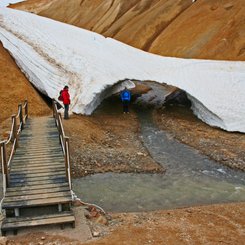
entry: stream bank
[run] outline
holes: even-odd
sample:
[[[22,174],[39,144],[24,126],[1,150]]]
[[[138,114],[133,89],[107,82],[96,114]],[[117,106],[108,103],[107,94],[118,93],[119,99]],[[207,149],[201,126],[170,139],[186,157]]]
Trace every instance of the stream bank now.
[[[142,111],[136,109],[141,126],[141,139],[154,161],[166,168],[166,173],[162,174],[130,174],[122,173],[118,174],[114,173],[97,174],[83,178],[78,178],[73,180],[73,188],[77,195],[83,197],[84,200],[100,205],[108,211],[119,212],[128,212],[149,211],[163,209],[170,209],[191,206],[209,204],[245,201],[245,183],[244,172],[237,170],[233,170],[218,163],[201,154],[196,150],[175,140],[170,134],[159,129],[153,122],[151,109]]]

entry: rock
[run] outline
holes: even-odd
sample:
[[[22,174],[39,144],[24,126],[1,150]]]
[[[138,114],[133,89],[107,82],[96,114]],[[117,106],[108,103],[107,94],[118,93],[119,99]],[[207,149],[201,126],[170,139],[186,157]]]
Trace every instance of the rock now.
[[[7,243],[7,237],[0,237],[0,245],[6,245]]]
[[[144,156],[144,153],[140,152],[137,152],[137,155],[142,156]]]
[[[92,234],[93,237],[99,237],[100,235],[100,233],[96,231],[93,231]]]
[[[45,240],[46,239],[43,235],[43,237],[41,237],[41,240]]]
[[[95,220],[95,222],[99,224],[108,225],[108,221],[106,217],[102,215],[99,215]]]

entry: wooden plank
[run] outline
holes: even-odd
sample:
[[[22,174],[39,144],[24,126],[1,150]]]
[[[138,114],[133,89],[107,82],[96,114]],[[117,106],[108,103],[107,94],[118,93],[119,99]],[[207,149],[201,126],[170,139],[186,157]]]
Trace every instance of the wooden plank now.
[[[58,170],[63,170],[65,168],[64,164],[60,165],[44,166],[31,167],[33,168],[26,167],[20,168],[22,167],[18,168],[12,168],[11,170],[11,174],[12,172],[14,173],[27,172],[25,173],[31,172],[35,172],[35,173],[40,171],[41,174],[41,172],[45,172],[49,171],[52,172]]]
[[[50,205],[61,204],[70,203],[72,200],[71,196],[66,196],[68,197],[61,197],[45,199],[40,199],[27,201],[17,202],[12,202],[7,204],[6,206],[4,202],[3,201],[2,208],[8,209],[15,208],[31,207],[36,206],[45,206]]]
[[[65,171],[65,166],[58,167],[54,166],[51,166],[47,167],[33,168],[31,169],[27,168],[23,170],[23,168],[19,168],[18,170],[14,170],[14,172],[12,168],[10,174],[12,175],[13,173],[13,175],[22,173],[25,174],[30,174],[34,173],[32,174],[41,173],[47,173],[51,172],[50,173],[54,172]]]
[[[18,155],[32,154],[30,155],[45,153],[45,152],[47,153],[58,152],[62,152],[62,148],[60,147],[55,147],[51,148],[52,147],[45,149],[47,150],[39,149],[34,150],[36,151],[32,150],[29,150],[29,148],[26,148],[26,150],[22,149],[21,151],[16,151],[15,156]]]
[[[68,184],[68,182],[62,183],[51,183],[39,185],[28,186],[22,187],[11,187],[7,188],[7,192],[9,193],[10,192],[19,191],[19,192],[23,191],[32,190],[37,190],[53,188],[58,188],[70,186]]]
[[[20,152],[23,153],[37,153],[51,151],[51,152],[53,151],[57,151],[61,150],[62,152],[62,148],[59,144],[58,148],[57,146],[52,146],[44,148],[36,147],[38,148],[32,148],[28,147],[24,148],[18,148],[16,152],[16,154]]]
[[[25,151],[35,152],[39,152],[43,150],[43,148],[49,151],[57,149],[57,150],[62,149],[61,145],[59,143],[55,144],[48,144],[49,147],[48,148],[46,144],[46,148],[45,145],[41,146],[40,145],[36,146],[33,146],[33,147],[29,144],[25,146],[22,145],[22,148],[18,148],[16,152],[17,153]]]
[[[21,222],[9,223],[5,225],[4,223],[2,226],[2,232],[4,232],[9,230],[20,229],[18,228],[32,227],[46,225],[62,224],[66,224],[73,223],[75,222],[75,218],[71,216],[69,217],[57,217],[48,219],[38,220],[26,222]],[[74,225],[73,226],[74,228]]]
[[[52,141],[54,142],[58,140],[59,139],[59,135],[58,134],[56,135],[49,136],[47,135],[43,135],[45,136],[38,135],[26,138],[21,138],[20,136],[20,140],[23,142],[44,142],[48,141],[52,142]],[[45,134],[47,133],[45,132],[44,132]]]
[[[19,156],[15,157],[15,155],[13,161],[24,161],[37,160],[41,161],[43,159],[51,159],[55,158],[59,159],[64,158],[64,156],[62,152],[55,154],[49,154],[45,155],[47,154],[40,155],[36,157],[35,156],[31,157],[25,156]]]
[[[30,170],[35,168],[37,169],[41,167],[46,168],[48,168],[57,167],[57,168],[65,166],[64,159],[63,161],[57,162],[47,161],[49,162],[37,162],[29,163],[25,164],[27,163],[24,163],[20,164],[22,163],[14,164],[12,165],[11,170],[15,171],[16,170],[22,170],[20,169],[26,170]]]
[[[64,157],[58,157],[60,158],[50,159],[46,159],[48,158],[42,159],[30,159],[25,161],[19,160],[13,160],[12,163],[13,164],[16,166],[23,166],[24,164],[28,165],[33,164],[35,165],[35,163],[40,164],[40,163],[42,164],[46,164],[46,165],[51,162],[52,164],[55,163],[53,164],[57,163],[56,164],[64,162]]]
[[[19,160],[23,161],[24,160],[38,160],[54,158],[60,158],[64,156],[62,151],[58,151],[60,152],[49,152],[37,154],[19,154],[14,156],[14,159],[18,161]]]
[[[57,166],[44,167],[30,168],[32,169],[27,168],[21,169],[22,168],[11,170],[11,174],[14,174],[23,173],[23,172],[27,174],[32,173],[44,173],[60,171],[65,171],[65,166],[63,165],[61,166],[59,166],[55,167]]]
[[[14,218],[8,218],[3,222],[1,230],[4,231],[21,228],[27,227],[31,227],[43,225],[60,224],[73,223],[75,222],[75,218],[73,214],[67,212],[63,214],[57,213],[58,214],[48,215],[44,216],[44,215],[38,217]]]
[[[61,156],[61,152],[57,153],[46,153],[39,155],[33,155],[33,157],[25,155],[21,156],[22,155],[18,155],[14,156],[14,159],[17,160],[29,160],[30,158],[33,159],[39,160],[39,159],[43,160],[41,159],[46,159],[59,157]]]
[[[33,195],[46,193],[50,193],[59,192],[68,191],[70,190],[68,186],[63,186],[65,187],[56,187],[43,189],[31,190],[12,191],[7,191],[5,195],[6,199],[8,197],[14,197],[24,195]]]
[[[39,135],[37,131],[36,133],[36,129],[33,135],[33,131],[28,131],[30,132],[23,131],[23,132],[20,137],[21,139],[25,139],[29,140],[31,138],[38,138],[36,137],[45,138],[56,137],[60,134],[56,131],[52,130],[46,130],[42,132],[40,130],[40,134]],[[43,134],[44,132],[45,134],[45,135]]]
[[[74,218],[74,215],[72,211],[63,211],[65,212],[60,212],[53,214],[49,214],[37,216],[29,217],[31,216],[27,217],[12,217],[6,218],[6,220],[4,222],[5,224],[17,222],[28,221],[32,221],[42,219],[42,220],[47,219],[48,219],[56,217],[62,217],[73,216]]]
[[[63,174],[58,175],[44,176],[34,177],[36,178],[29,177],[31,178],[27,177],[14,178],[12,179],[11,177],[10,182],[12,184],[17,183],[21,183],[30,182],[27,184],[33,184],[31,183],[45,180],[52,180],[61,179],[65,179],[66,176],[64,172],[61,173]]]
[[[20,154],[16,154],[14,157],[14,159],[18,161],[19,160],[38,160],[54,158],[59,158],[63,157],[63,153],[60,149],[60,151],[40,153],[38,154],[24,154],[26,153]]]
[[[41,172],[32,173],[28,173],[28,174],[24,172],[14,173],[11,172],[10,175],[11,180],[15,179],[26,178],[36,178],[46,176],[57,176],[61,175],[65,173],[65,169],[64,171],[49,172],[39,173]]]
[[[28,144],[32,143],[30,144],[34,143],[38,143],[53,142],[57,142],[59,138],[58,134],[57,136],[47,137],[46,136],[44,137],[39,136],[35,137],[30,137],[28,140],[27,138],[25,139],[20,137],[20,141],[24,143],[30,143]]]
[[[10,178],[11,180],[18,179],[18,180],[23,178],[24,179],[39,179],[39,177],[51,178],[55,178],[57,176],[65,175],[65,171],[60,171],[58,172],[50,172],[42,173],[26,174],[22,174],[24,173],[18,174],[10,174]]]
[[[35,167],[40,167],[44,166],[42,167],[51,166],[60,166],[58,165],[62,166],[66,164],[64,164],[64,159],[60,159],[59,161],[55,161],[54,159],[53,162],[51,158],[50,160],[45,159],[45,161],[34,161],[34,160],[31,162],[17,162],[19,163],[14,162],[12,163],[11,168],[11,169],[13,168],[17,168],[26,167],[30,169]]]
[[[56,146],[56,147],[60,146],[59,138],[56,139],[58,140],[53,141],[55,140],[51,141],[46,141],[36,142],[32,141],[22,142],[20,140],[20,145],[27,148],[32,147],[36,147],[34,148],[40,147],[44,147],[48,145]]]
[[[39,135],[37,135],[23,136],[21,134],[20,140],[23,141],[28,141],[32,140],[33,142],[33,140],[40,141],[44,139],[44,140],[48,139],[46,140],[58,139],[59,135],[58,133],[56,134],[48,134],[48,132],[44,132],[47,134],[43,136]]]
[[[20,202],[36,200],[42,199],[57,198],[71,197],[71,193],[69,189],[68,191],[59,192],[49,193],[45,193],[29,195],[13,196],[9,197],[5,197],[3,201],[3,205],[7,205],[12,203],[15,202],[15,203]]]
[[[66,180],[62,178],[63,179],[48,180],[34,181],[27,183],[29,182],[17,183],[19,182],[10,183],[10,186],[13,187],[29,186],[38,185],[53,184],[64,183]]]

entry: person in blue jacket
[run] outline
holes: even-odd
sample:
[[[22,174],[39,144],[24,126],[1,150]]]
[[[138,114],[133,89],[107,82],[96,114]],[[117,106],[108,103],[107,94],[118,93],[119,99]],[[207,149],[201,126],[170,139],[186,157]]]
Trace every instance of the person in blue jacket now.
[[[123,112],[125,113],[129,113],[129,105],[131,98],[131,92],[125,87],[126,88],[122,91],[121,91],[120,95],[123,106]]]

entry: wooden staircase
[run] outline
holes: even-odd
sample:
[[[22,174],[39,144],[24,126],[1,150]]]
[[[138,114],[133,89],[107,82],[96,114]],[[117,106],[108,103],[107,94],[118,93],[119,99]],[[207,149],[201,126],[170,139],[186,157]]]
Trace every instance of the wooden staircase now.
[[[18,140],[18,147],[15,152],[11,161],[11,166],[8,175],[7,187],[3,201],[2,207],[6,212],[6,217],[3,222],[1,227],[2,235],[5,235],[7,231],[12,230],[16,233],[19,228],[43,225],[60,224],[62,228],[68,223],[75,227],[75,218],[71,210],[72,198],[70,176],[67,170],[67,153],[65,137],[62,131],[61,119],[60,115],[56,113],[55,121],[53,117],[45,117],[28,120]]]

